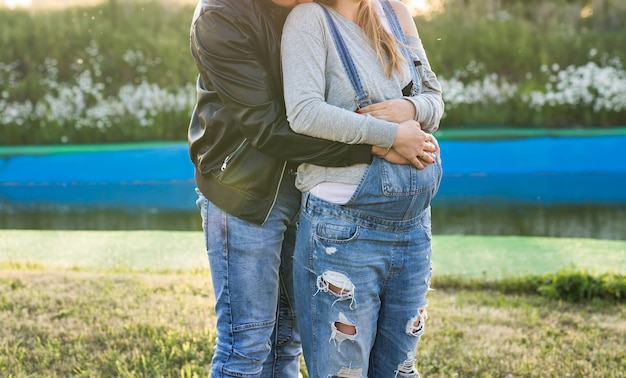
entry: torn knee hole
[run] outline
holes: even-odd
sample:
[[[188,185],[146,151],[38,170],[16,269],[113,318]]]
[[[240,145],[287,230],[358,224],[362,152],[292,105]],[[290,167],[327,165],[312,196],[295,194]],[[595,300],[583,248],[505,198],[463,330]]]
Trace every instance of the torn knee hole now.
[[[353,298],[354,292],[354,285],[346,275],[342,273],[334,271],[326,271],[317,278],[317,286],[319,291],[330,292],[342,299]]]
[[[396,376],[409,377],[414,377],[419,376],[415,367],[415,357],[413,353],[409,352],[407,355],[407,359],[398,365],[398,368],[396,372]]]
[[[356,335],[357,331],[355,326],[350,324],[348,324],[342,323],[338,321],[334,323],[334,324],[337,331],[346,335]]]
[[[423,333],[425,324],[425,320],[427,319],[427,314],[425,308],[420,308],[417,316],[409,320],[407,327],[407,333],[414,336],[419,336]]]
[[[332,376],[332,378],[361,378],[362,372],[363,369],[361,369],[342,367],[337,375]]]
[[[357,330],[356,325],[348,320],[344,313],[339,313],[338,320],[333,323],[332,332],[332,337],[336,339],[349,339],[354,340],[355,336],[356,338]]]
[[[334,341],[340,351],[341,343],[347,340],[353,341],[356,339],[358,332],[356,325],[349,321],[344,313],[339,313],[339,317],[337,321],[333,322],[331,325],[331,332],[330,341]]]
[[[328,286],[329,290],[336,294],[341,295],[348,294],[349,292],[347,289],[338,287],[331,283],[328,283]]]

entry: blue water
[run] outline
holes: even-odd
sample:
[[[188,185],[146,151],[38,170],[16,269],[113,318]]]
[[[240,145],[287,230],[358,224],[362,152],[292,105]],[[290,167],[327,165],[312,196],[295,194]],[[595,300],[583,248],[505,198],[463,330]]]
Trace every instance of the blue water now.
[[[433,223],[439,222],[443,233],[498,233],[515,234],[579,234],[585,230],[589,236],[626,238],[626,135],[592,137],[547,137],[504,140],[444,140],[440,141],[444,168],[444,176],[440,191],[434,203]],[[193,171],[185,143],[161,145],[133,145],[126,148],[101,150],[87,149],[76,152],[45,152],[0,156],[0,228],[54,228],[54,219],[72,229],[70,218],[92,217],[96,214],[116,214],[117,224],[132,228],[150,227],[150,220],[162,216],[174,220],[177,216],[183,226],[170,226],[174,228],[196,227]],[[540,216],[546,226],[537,231],[525,225]],[[552,227],[565,228],[567,232],[548,230]],[[111,225],[96,225],[90,227],[115,228]]]

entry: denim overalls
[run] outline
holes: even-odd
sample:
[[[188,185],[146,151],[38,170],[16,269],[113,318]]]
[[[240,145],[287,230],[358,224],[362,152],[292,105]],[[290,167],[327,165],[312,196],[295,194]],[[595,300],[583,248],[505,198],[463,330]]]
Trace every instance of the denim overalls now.
[[[396,165],[375,157],[361,179],[351,199],[343,205],[331,203],[307,193],[303,195],[294,259],[294,280],[298,321],[306,363],[311,378],[332,377],[416,377],[415,358],[416,348],[424,328],[426,297],[431,277],[431,230],[430,203],[438,190],[442,175],[441,160],[437,157],[436,162],[421,170],[409,165]],[[344,64],[351,64],[349,58]]]

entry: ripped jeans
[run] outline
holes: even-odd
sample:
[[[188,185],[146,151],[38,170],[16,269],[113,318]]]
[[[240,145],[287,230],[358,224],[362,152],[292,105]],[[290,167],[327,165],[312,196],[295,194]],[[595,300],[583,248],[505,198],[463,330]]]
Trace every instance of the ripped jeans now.
[[[306,193],[303,197],[294,260],[294,281],[296,296],[296,307],[306,364],[311,378],[341,377],[419,377],[415,364],[416,347],[424,330],[426,298],[431,276],[431,236],[430,203],[438,189],[442,174],[440,160],[421,171],[408,166],[393,165],[375,157],[373,164],[369,166],[350,201],[344,205],[333,204]]]

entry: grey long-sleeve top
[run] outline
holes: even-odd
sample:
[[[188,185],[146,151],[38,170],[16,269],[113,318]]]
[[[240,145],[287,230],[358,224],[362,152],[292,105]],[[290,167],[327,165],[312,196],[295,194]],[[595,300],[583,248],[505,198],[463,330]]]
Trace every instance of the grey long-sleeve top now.
[[[291,127],[295,132],[321,138],[352,144],[370,144],[388,148],[393,144],[398,124],[355,113],[354,91],[337,52],[321,6],[314,3],[306,3],[296,6],[289,15],[284,27],[282,39],[282,60],[287,116]],[[355,63],[364,87],[369,93],[374,103],[402,97],[402,90],[411,80],[411,72],[407,63],[402,65],[402,73],[395,72],[388,78],[373,49],[359,26],[329,8],[330,13],[338,27]],[[416,118],[426,132],[436,131],[443,112],[443,104],[440,85],[430,67],[423,47],[419,38],[407,35],[408,46],[421,61],[422,93],[413,97],[404,97],[412,102],[416,109]],[[299,166],[296,185],[303,192],[324,181],[348,184],[358,184],[366,165],[337,168],[329,168],[306,164]]]

